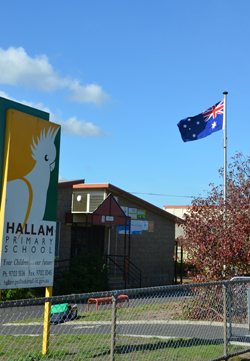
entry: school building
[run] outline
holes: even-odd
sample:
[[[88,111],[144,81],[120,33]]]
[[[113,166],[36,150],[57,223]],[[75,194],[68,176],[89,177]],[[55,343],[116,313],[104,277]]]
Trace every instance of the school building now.
[[[111,278],[114,282],[125,282],[125,287],[144,287],[174,284],[175,268],[173,256],[175,244],[175,230],[176,216],[137,197],[109,183],[87,184],[83,180],[60,181],[58,185],[58,203],[57,220],[60,225],[59,241],[57,245],[58,265],[63,266],[68,264],[69,260],[85,252],[94,250],[105,257],[109,265]]]

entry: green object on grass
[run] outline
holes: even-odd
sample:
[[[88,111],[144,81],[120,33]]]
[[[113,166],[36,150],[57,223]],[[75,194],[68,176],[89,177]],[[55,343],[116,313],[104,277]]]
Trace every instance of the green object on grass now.
[[[65,304],[52,305],[51,310],[51,314],[65,312],[68,308],[68,303],[63,303]]]

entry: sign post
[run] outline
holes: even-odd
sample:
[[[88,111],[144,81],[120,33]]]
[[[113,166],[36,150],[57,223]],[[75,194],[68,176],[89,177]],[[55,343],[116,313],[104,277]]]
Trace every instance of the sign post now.
[[[47,302],[45,303],[44,316],[44,320],[43,337],[42,350],[42,354],[44,355],[48,353],[50,336],[50,327],[51,309],[51,302]],[[46,287],[45,292],[45,297],[51,297],[52,295],[52,287]]]

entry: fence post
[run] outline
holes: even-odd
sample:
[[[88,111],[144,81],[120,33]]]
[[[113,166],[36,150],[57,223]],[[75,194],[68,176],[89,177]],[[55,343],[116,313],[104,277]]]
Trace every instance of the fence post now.
[[[117,292],[116,294],[112,296],[112,317],[111,334],[111,346],[110,357],[110,361],[114,361],[115,360],[115,356],[116,338],[116,322],[117,304]]]
[[[232,309],[231,304],[231,286],[232,285],[228,284],[228,302],[229,318],[229,340],[228,340],[230,343],[232,336],[232,312],[231,307]]]
[[[224,284],[223,287],[223,319],[224,337],[224,354],[225,360],[227,360],[228,352],[228,347],[227,330],[227,284]]]

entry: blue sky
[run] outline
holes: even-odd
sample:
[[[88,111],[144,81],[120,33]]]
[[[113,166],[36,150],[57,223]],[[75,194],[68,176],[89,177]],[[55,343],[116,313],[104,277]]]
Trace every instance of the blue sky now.
[[[59,171],[61,179],[85,179],[85,183],[100,183],[107,182],[134,194],[161,208],[165,205],[191,205],[192,196],[205,196],[211,182],[218,184],[223,181],[218,176],[218,169],[223,166],[222,130],[204,139],[183,143],[177,127],[179,120],[202,112],[223,98],[223,91],[227,91],[228,161],[238,150],[250,156],[249,132],[250,128],[249,115],[246,110],[250,95],[250,20],[250,0],[235,1],[221,0],[175,0],[155,1],[143,0],[121,2],[112,0],[72,1],[57,0],[40,2],[23,0],[4,0],[1,4],[0,41],[0,95],[50,112],[50,120],[62,125],[62,133]]]

